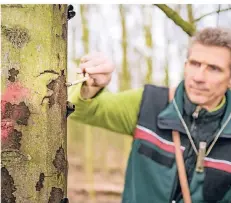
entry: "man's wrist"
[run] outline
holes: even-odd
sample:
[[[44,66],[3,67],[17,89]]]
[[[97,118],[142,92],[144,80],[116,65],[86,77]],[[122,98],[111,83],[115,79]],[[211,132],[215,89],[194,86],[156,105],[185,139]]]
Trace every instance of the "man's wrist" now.
[[[103,87],[89,86],[88,86],[84,83],[83,82],[80,92],[80,94],[83,99],[90,99],[94,97],[102,88]]]

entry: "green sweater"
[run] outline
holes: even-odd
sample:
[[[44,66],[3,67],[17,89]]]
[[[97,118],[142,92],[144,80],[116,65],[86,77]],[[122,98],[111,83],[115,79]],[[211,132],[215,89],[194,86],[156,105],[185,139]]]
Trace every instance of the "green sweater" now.
[[[87,124],[96,126],[108,129],[119,133],[132,135],[136,125],[142,96],[143,88],[134,89],[121,92],[117,93],[111,93],[104,89],[99,93],[92,99],[85,99],[81,98],[80,91],[82,84],[78,84],[69,88],[68,93],[69,96],[68,101],[75,105],[75,111],[69,117],[74,120],[82,122]]]
[[[78,84],[69,88],[68,93],[68,101],[75,105],[75,111],[68,117],[77,121],[83,122],[83,123],[108,129],[116,132],[124,134],[133,135],[133,132],[136,126],[140,106],[143,92],[144,88],[131,89],[117,93],[108,92],[105,88],[92,99],[83,99],[80,94],[80,91],[82,84]],[[225,102],[225,96],[220,104],[210,112],[212,112],[217,110],[223,106]]]

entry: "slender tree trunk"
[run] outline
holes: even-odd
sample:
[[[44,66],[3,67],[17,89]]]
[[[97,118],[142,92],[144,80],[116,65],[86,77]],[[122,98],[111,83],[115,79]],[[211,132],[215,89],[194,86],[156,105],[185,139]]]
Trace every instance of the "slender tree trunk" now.
[[[149,51],[153,49],[153,44],[151,28],[152,30],[152,13],[147,6],[145,6],[143,7],[144,23],[144,30],[146,46]],[[152,56],[147,56],[146,59],[147,67],[147,71],[145,79],[145,83],[147,83],[151,84],[153,82],[152,79],[153,71],[152,60]]]
[[[120,18],[121,22],[122,32],[122,71],[121,71],[119,76],[120,78],[120,91],[126,90],[130,88],[131,86],[131,78],[128,67],[127,52],[127,35],[126,22],[126,18],[125,9],[124,5],[119,5]],[[122,168],[125,168],[127,164],[127,155],[130,149],[131,142],[130,141],[127,136],[124,136],[123,141],[123,163]]]
[[[164,28],[165,29],[164,36],[167,42],[166,41],[165,50],[165,54],[164,69],[165,76],[164,79],[164,85],[167,87],[169,87],[170,78],[169,77],[169,46],[170,42],[168,32],[168,20],[170,20],[166,17],[165,19]]]
[[[164,70],[165,74],[164,81],[164,85],[167,87],[169,87],[169,81],[170,83],[169,76],[169,59],[168,55],[169,47],[169,43],[170,43],[168,39],[165,51],[166,57],[165,55]]]
[[[3,203],[59,203],[66,194],[67,183],[66,128],[66,110],[67,90],[65,85],[66,79],[67,57],[67,28],[66,5],[1,5],[1,38],[2,47],[1,57],[2,65],[1,70],[2,76],[1,119],[1,145],[2,149],[1,154],[1,198]]]
[[[182,7],[182,4],[176,4],[175,7],[175,11],[180,15]]]
[[[86,179],[88,183],[90,183],[91,188],[89,188],[90,199],[94,201],[95,197],[94,184],[94,174],[93,157],[94,153],[93,152],[93,138],[92,127],[88,125],[85,125],[84,130],[85,130],[84,137],[84,147],[85,153],[84,151],[85,157],[85,164],[84,168],[86,173]],[[84,51],[85,55],[89,53],[89,34],[88,23],[86,15],[88,7],[86,6],[88,5],[80,5],[80,9],[82,25],[82,39]]]
[[[127,38],[126,21],[125,10],[124,5],[119,5],[120,16],[122,29],[122,64],[122,70],[120,74],[120,88],[121,92],[123,90],[129,89],[131,84],[130,83],[130,74],[128,68],[127,51]]]

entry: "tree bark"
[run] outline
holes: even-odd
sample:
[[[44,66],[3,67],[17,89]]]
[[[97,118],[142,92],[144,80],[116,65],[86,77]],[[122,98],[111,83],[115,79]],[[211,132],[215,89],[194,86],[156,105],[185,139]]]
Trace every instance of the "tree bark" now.
[[[66,129],[66,111],[67,89],[65,85],[66,79],[67,57],[67,5],[29,5],[1,5],[1,11],[2,18],[1,25],[2,50],[1,55],[2,66],[1,70],[2,76],[1,119],[1,145],[2,149],[1,154],[2,158],[1,163],[1,198],[3,203],[59,203],[62,198],[66,196],[67,180],[67,162]]]

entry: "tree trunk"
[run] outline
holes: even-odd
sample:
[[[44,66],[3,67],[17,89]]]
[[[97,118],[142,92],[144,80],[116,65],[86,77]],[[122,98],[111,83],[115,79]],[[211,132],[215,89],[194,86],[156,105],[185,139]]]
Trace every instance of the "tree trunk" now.
[[[164,24],[164,37],[166,40],[167,41],[165,47],[165,54],[164,69],[165,76],[164,79],[164,85],[167,87],[169,87],[170,83],[168,82],[170,82],[169,73],[170,72],[169,69],[169,49],[170,41],[168,31],[168,19],[166,16]]]
[[[120,80],[119,87],[120,87],[119,90],[122,91],[129,89],[130,89],[131,85],[131,76],[129,71],[128,62],[128,58],[127,53],[128,55],[127,48],[127,34],[126,23],[127,25],[126,16],[126,9],[125,5],[119,5],[119,9],[120,15],[121,24],[122,30],[121,28],[122,34],[122,70],[119,75]],[[127,156],[129,153],[130,148],[131,144],[130,139],[129,140],[127,136],[124,136],[123,139],[123,161],[122,165],[124,169],[125,168],[127,164],[128,157]]]
[[[149,6],[145,5],[142,9],[143,9],[144,23],[144,30],[146,46],[150,53],[150,50],[153,50],[153,42],[151,28],[152,30],[152,18],[153,10],[150,11],[151,8]],[[152,84],[153,82],[152,78],[153,74],[152,56],[151,54],[151,56],[147,56],[146,59],[147,67],[147,71],[145,79],[145,83]]]
[[[2,158],[1,175],[1,198],[3,203],[59,203],[64,196],[66,196],[67,181],[66,111],[67,89],[65,85],[66,79],[67,55],[67,5],[12,5],[1,5],[2,22],[1,27],[2,49],[1,55],[2,67],[1,71],[2,75],[1,119],[1,145],[2,149],[1,154]]]
[[[89,195],[91,200],[94,201],[95,199],[95,192],[93,188],[94,186],[94,172],[93,159],[94,155],[93,148],[93,141],[92,126],[88,125],[84,125],[84,159],[85,157],[84,168],[86,177],[86,181],[89,185],[90,182]],[[84,54],[89,54],[89,31],[87,18],[87,14],[89,7],[89,5],[80,5],[80,9],[82,25],[82,39],[84,51]]]
[[[126,90],[130,88],[131,84],[130,82],[131,79],[130,74],[128,68],[127,48],[127,40],[126,19],[125,9],[124,5],[119,5],[120,17],[122,29],[122,70],[120,74],[120,91]]]

